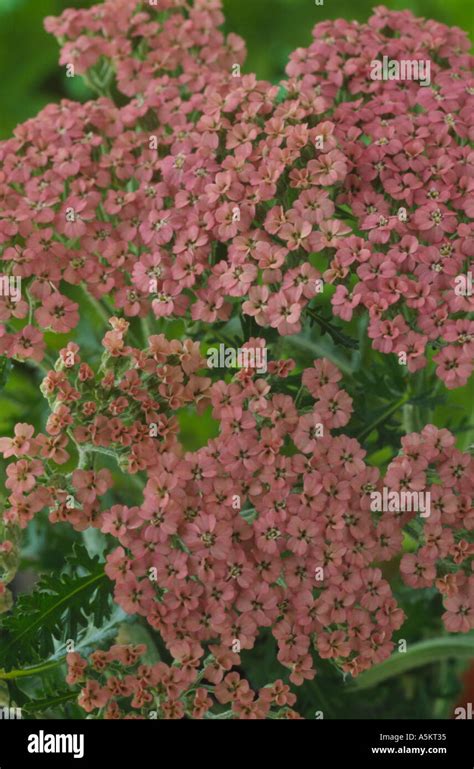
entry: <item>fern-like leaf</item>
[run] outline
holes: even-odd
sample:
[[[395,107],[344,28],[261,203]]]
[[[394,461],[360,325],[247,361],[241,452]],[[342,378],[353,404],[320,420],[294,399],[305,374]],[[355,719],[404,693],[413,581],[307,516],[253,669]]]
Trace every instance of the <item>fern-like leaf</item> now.
[[[43,575],[32,593],[20,597],[9,614],[4,617],[0,624],[1,637],[0,642],[0,665],[7,670],[25,662],[31,663],[38,659],[43,659],[55,651],[55,641],[75,640],[82,627],[87,627],[91,620],[98,626],[109,617],[113,607],[111,596],[111,584],[104,572],[104,567],[97,557],[90,558],[85,548],[76,546],[72,554],[66,561],[66,566],[61,574]]]

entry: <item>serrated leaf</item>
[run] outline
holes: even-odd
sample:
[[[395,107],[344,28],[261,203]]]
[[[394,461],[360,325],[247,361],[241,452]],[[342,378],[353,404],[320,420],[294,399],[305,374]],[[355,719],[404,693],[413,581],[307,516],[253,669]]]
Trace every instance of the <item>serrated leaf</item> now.
[[[66,686],[65,681],[66,672],[65,657],[67,650],[64,644],[56,642],[57,648],[53,655],[44,661],[29,674],[29,669],[25,668],[20,671],[12,671],[20,674],[15,678],[9,681],[10,691],[15,703],[20,704],[26,714],[52,715],[59,718],[64,717],[63,707],[68,703],[73,703],[77,698],[77,690]],[[81,632],[74,647],[75,651],[86,657],[93,651],[104,646],[108,647],[113,639],[118,638],[118,633],[123,631],[133,622],[133,616],[126,614],[119,606],[114,606],[111,617],[97,629],[91,622],[87,628]],[[153,646],[150,638],[148,645]],[[82,715],[80,709],[77,714]]]
[[[109,618],[98,627],[91,621],[87,627],[80,634],[74,646],[74,650],[84,656],[95,650],[105,643],[117,635],[119,626],[126,626],[133,621],[135,615],[130,615],[124,612],[122,608],[114,604]],[[50,659],[52,660],[60,659],[65,653],[64,645],[60,644]]]
[[[24,704],[22,708],[26,714],[32,714],[39,713],[44,714],[46,711],[53,710],[60,708],[69,702],[73,702],[77,699],[78,695],[77,691],[72,691],[68,689],[53,696],[31,701]]]
[[[45,658],[55,651],[54,640],[75,639],[80,628],[88,625],[91,619],[96,626],[100,625],[104,619],[109,617],[113,606],[111,599],[111,584],[105,574],[103,565],[98,558],[90,558],[84,547],[75,547],[72,556],[68,557],[66,567],[61,574],[43,575],[32,593],[20,597],[13,609],[1,622],[2,638],[0,642],[0,658],[4,667],[14,667],[27,660],[31,662],[39,657]]]

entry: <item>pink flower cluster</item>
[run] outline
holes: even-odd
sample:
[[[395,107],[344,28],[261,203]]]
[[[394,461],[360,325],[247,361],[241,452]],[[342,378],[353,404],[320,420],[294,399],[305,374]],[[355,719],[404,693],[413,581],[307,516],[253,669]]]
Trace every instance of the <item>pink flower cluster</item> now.
[[[177,719],[188,717],[195,719],[229,717],[236,719],[298,719],[298,715],[291,707],[297,698],[281,680],[260,689],[257,695],[250,687],[249,683],[236,672],[227,672],[240,661],[240,656],[221,647],[211,646],[203,667],[199,671],[200,659],[196,645],[182,642],[175,664],[171,666],[163,662],[145,664],[142,659],[147,646],[116,644],[106,651],[95,651],[86,659],[76,652],[67,654],[68,674],[66,680],[71,685],[81,685],[78,703],[86,712],[105,719]],[[216,705],[230,705],[230,710],[213,715],[211,709]]]
[[[205,364],[195,343],[152,336],[145,351],[126,345],[127,321],[111,319],[113,329],[104,336],[105,355],[97,373],[81,361],[79,348],[71,343],[61,351],[59,362],[42,383],[53,409],[45,433],[34,438],[31,426],[18,425],[13,439],[2,439],[1,451],[17,460],[8,465],[9,508],[4,518],[23,526],[46,504],[52,521],[69,521],[79,530],[94,525],[120,545],[107,556],[106,574],[115,582],[115,600],[128,613],[141,615],[159,631],[173,657],[179,660],[184,648],[200,661],[209,643],[227,649],[252,649],[262,628],[269,628],[277,644],[279,661],[290,670],[290,680],[297,685],[314,676],[312,649],[354,676],[389,656],[394,646],[392,637],[405,618],[379,565],[401,553],[403,530],[412,527],[422,543],[418,553],[404,556],[401,569],[407,582],[416,588],[437,582],[450,591],[449,615],[445,615],[449,629],[465,631],[473,624],[472,562],[474,522],[470,486],[474,473],[474,459],[454,449],[454,436],[431,425],[402,439],[403,453],[390,464],[385,479],[365,462],[365,452],[357,441],[340,433],[351,417],[352,400],[339,385],[342,373],[324,358],[302,373],[302,387],[313,404],[298,408],[292,396],[273,391],[291,369],[291,361],[272,362],[265,378],[244,368],[228,382],[200,374]],[[93,454],[111,454],[127,472],[147,474],[142,504],[131,507],[119,503],[103,511],[100,499],[113,484],[109,469],[93,469]],[[220,434],[196,452],[182,452],[175,411],[193,400],[199,409],[210,403]],[[372,495],[386,486],[393,490],[430,490],[434,509],[423,530],[415,512],[373,512]],[[49,467],[65,461],[70,444],[76,444],[82,461],[69,476],[60,476]]]
[[[317,306],[323,288],[331,297],[333,313],[348,322],[356,308],[366,308],[370,316],[369,337],[382,353],[405,353],[410,372],[426,365],[427,344],[437,345],[437,372],[448,388],[464,385],[472,369],[474,324],[461,316],[473,306],[473,298],[455,293],[455,277],[466,272],[472,249],[472,214],[473,164],[468,145],[472,91],[467,38],[458,30],[379,8],[366,25],[337,21],[316,25],[313,44],[292,54],[282,90],[251,75],[232,76],[245,57],[244,44],[235,34],[224,38],[218,28],[222,21],[219,0],[160,0],[160,17],[148,3],[110,0],[89,10],[69,10],[46,25],[63,43],[61,63],[85,74],[106,96],[83,105],[67,102],[47,107],[38,117],[17,128],[13,139],[0,145],[2,163],[0,233],[5,269],[28,284],[28,302],[15,303],[8,297],[0,298],[0,317],[7,323],[0,339],[0,352],[13,357],[42,359],[44,329],[65,333],[78,323],[78,305],[67,297],[66,284],[81,284],[110,310],[108,296],[126,316],[182,317],[207,323],[227,320],[236,310],[285,335],[300,332],[308,305]],[[433,89],[423,88],[417,82],[371,81],[369,62],[384,55],[394,58],[432,58]],[[12,321],[29,318],[21,331]]]
[[[390,12],[379,6],[366,25],[341,20],[321,23],[314,28],[314,41],[307,50],[297,49],[287,68],[289,94],[316,90],[325,100],[341,100],[331,115],[335,137],[345,154],[348,173],[335,203],[348,209],[355,220],[352,234],[334,248],[325,278],[338,286],[332,300],[334,314],[349,321],[358,305],[367,307],[370,319],[368,332],[375,349],[385,353],[406,353],[408,369],[414,372],[425,365],[427,343],[440,347],[434,358],[438,375],[449,389],[464,385],[472,371],[474,323],[463,316],[474,309],[474,298],[455,291],[457,276],[467,274],[473,254],[473,216],[474,164],[468,141],[473,139],[474,83],[468,37],[459,29],[450,29],[437,22],[414,18],[410,11]],[[392,61],[430,61],[431,87],[423,87],[417,81],[371,80],[371,63],[384,57]],[[341,99],[341,89],[352,97]]]
[[[435,586],[444,597],[445,612],[443,620],[449,632],[467,632],[474,627],[474,571],[473,567],[474,545],[474,510],[472,502],[474,459],[456,449],[453,435],[447,430],[439,430],[428,424],[419,434],[410,434],[401,439],[403,451],[389,466],[385,478],[387,486],[395,490],[418,491],[426,488],[431,495],[429,516],[425,520],[418,546],[415,551],[403,555],[400,568],[405,583],[414,588],[423,588]]]

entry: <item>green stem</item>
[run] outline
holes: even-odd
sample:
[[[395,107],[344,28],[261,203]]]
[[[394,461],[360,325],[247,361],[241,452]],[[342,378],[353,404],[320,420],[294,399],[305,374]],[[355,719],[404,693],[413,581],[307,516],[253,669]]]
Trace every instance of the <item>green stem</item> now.
[[[109,457],[114,458],[118,465],[120,457],[115,450],[101,446],[96,446],[92,444],[81,444],[80,451],[81,454],[96,453],[102,454]]]
[[[300,400],[304,392],[304,385],[302,384],[299,389],[297,393],[296,397],[294,401],[295,408],[298,408]]]
[[[10,680],[32,676],[41,674],[59,666],[64,663],[64,658],[39,665],[34,667],[15,670],[10,671],[6,673],[4,672],[0,672],[0,680]]]
[[[120,457],[115,450],[90,444],[76,444],[79,455],[78,467],[81,469],[85,469],[89,467],[92,454],[99,454],[113,458],[121,471],[124,472],[119,463]],[[128,483],[141,493],[143,492],[143,485],[139,478],[136,474],[128,473]],[[68,433],[71,439],[75,442],[71,433]]]
[[[150,324],[149,317],[143,317],[140,321],[143,339],[144,345],[144,349],[148,348],[149,344],[149,339],[153,334]]]
[[[78,464],[78,469],[88,469],[90,462],[90,456],[88,451],[82,447],[78,446],[79,455]]]
[[[357,692],[377,685],[391,678],[405,673],[416,668],[451,658],[469,660],[474,658],[474,635],[470,635],[461,637],[451,636],[422,642],[415,644],[405,653],[397,652],[388,659],[357,677],[354,682],[348,688],[348,692]]]
[[[394,404],[393,404],[377,419],[366,428],[358,435],[356,437],[359,442],[361,442],[367,438],[374,429],[384,422],[402,406],[406,403],[408,399],[407,396],[405,396]]]
[[[402,419],[403,429],[406,434],[417,432],[418,428],[416,417],[416,413],[414,404],[406,403],[403,407],[403,415]]]
[[[84,286],[81,285],[81,289],[84,296],[86,300],[91,308],[100,318],[105,324],[108,329],[109,326],[109,315],[107,311],[101,303],[100,300],[98,300],[89,293]]]
[[[328,333],[335,344],[341,345],[344,347],[355,350],[359,350],[359,342],[348,336],[338,328],[322,317],[313,310],[308,308],[306,310],[310,317],[316,321],[320,327],[323,333]]]

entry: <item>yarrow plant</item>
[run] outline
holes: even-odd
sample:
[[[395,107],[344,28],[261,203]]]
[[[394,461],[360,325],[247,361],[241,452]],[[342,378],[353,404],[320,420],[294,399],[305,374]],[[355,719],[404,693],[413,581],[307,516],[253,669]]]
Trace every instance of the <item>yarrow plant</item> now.
[[[2,519],[0,609],[11,609],[10,583],[19,564],[22,535],[46,514],[54,531],[66,525],[75,538],[95,536],[105,555],[102,564],[78,555],[76,566],[39,591],[45,604],[77,578],[91,610],[96,589],[106,594],[101,618],[108,631],[100,636],[77,610],[68,620],[85,652],[68,649],[59,616],[52,621],[50,638],[34,651],[52,655],[48,666],[68,665],[65,680],[81,710],[101,718],[299,718],[293,688],[313,679],[321,663],[354,680],[397,652],[397,636],[407,618],[406,593],[428,592],[448,633],[470,634],[474,629],[474,458],[457,444],[455,432],[415,416],[423,397],[412,381],[440,392],[464,387],[472,371],[474,352],[473,298],[457,290],[459,276],[468,274],[472,249],[472,61],[464,32],[379,7],[366,25],[339,21],[317,24],[310,47],[293,52],[279,87],[242,72],[246,48],[239,36],[220,32],[223,18],[218,0],[160,0],[158,11],[147,2],[108,0],[88,10],[69,10],[45,23],[61,44],[61,64],[99,93],[97,100],[50,105],[0,145],[0,245],[4,274],[21,280],[22,297],[0,296],[0,354],[39,368],[48,411],[42,426],[20,421],[0,443],[6,469]],[[357,431],[363,397],[338,346],[362,356],[360,328],[380,366],[390,354],[403,368],[408,394],[370,425]],[[206,350],[216,341],[270,354],[264,370],[221,371],[208,365]],[[431,60],[431,84],[370,79],[371,62],[382,58]],[[41,604],[27,630],[29,598],[22,598],[18,612],[4,615],[5,656],[13,666],[15,642],[41,624]],[[241,675],[246,660],[264,640],[277,660],[279,676],[261,686]],[[427,515],[397,505],[374,511],[371,496],[382,491],[430,494]],[[104,323],[100,350],[92,354],[74,331],[82,319],[82,298]],[[212,427],[201,446],[185,447],[181,415],[192,413]],[[120,643],[112,622],[110,595],[122,612],[116,625],[145,627],[149,643]],[[329,336],[327,355],[286,355],[314,338],[316,329]],[[390,453],[377,466],[364,441],[375,434],[382,452],[387,434]],[[404,415],[395,441],[390,421],[398,407]],[[165,659],[150,658],[154,638]],[[384,374],[378,387],[391,390]]]

